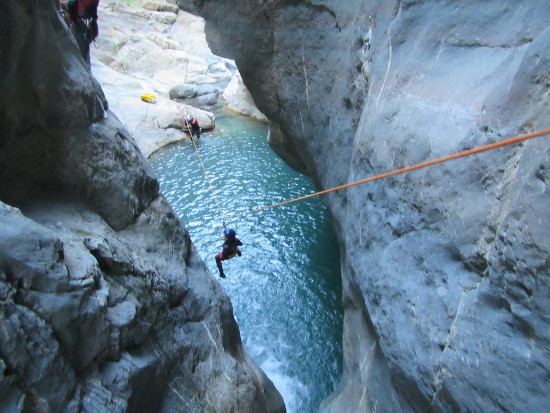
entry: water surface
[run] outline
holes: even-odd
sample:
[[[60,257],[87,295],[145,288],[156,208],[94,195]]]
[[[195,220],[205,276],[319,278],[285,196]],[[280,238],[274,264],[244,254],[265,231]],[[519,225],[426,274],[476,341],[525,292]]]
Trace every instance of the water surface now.
[[[322,199],[312,198],[228,221],[227,226],[235,229],[243,244],[242,256],[223,262],[226,279],[218,278],[231,299],[245,348],[258,365],[266,372],[283,396],[289,412],[317,412],[320,402],[334,390],[341,376],[342,360],[342,316],[339,253],[336,239]],[[199,253],[214,274],[219,274],[213,257],[221,250],[222,223],[219,207],[226,216],[268,205],[314,192],[315,188],[309,179],[295,172],[276,156],[266,143],[267,128],[265,124],[243,117],[219,113],[217,117],[215,131],[204,133],[197,144],[218,203],[212,194],[192,144],[188,142],[166,148],[152,156],[151,163],[160,181],[163,193],[184,222]]]

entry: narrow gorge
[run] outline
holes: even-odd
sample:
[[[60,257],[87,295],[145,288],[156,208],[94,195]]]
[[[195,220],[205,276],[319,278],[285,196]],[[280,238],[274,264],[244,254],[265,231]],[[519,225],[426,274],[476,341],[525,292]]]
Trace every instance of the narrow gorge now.
[[[545,138],[326,195],[341,248],[344,313],[344,372],[339,389],[321,407],[322,412],[473,411],[544,411],[548,405],[550,274],[548,221],[550,216],[549,168],[550,145]],[[328,188],[550,126],[550,24],[550,3],[543,1],[511,1],[457,2],[441,0],[349,1],[324,0],[316,1],[275,0],[239,2],[235,1],[179,0],[180,7],[205,17],[208,43],[216,54],[234,59],[257,105],[270,121],[270,145],[291,165],[312,177],[320,189]]]
[[[196,412],[200,411],[285,412],[285,406],[279,392],[245,352],[229,298],[198,255],[182,223],[159,191],[159,183],[131,135],[109,108],[106,98],[79,52],[77,44],[56,10],[54,1],[4,1],[0,6],[1,93],[0,116],[0,301],[0,412]]]
[[[85,63],[52,0],[8,0],[0,4],[0,307],[0,412],[285,412],[285,405],[277,389],[244,349],[229,297],[198,254],[184,225],[160,192],[158,181],[132,135],[109,108],[108,99]],[[319,407],[320,412],[545,412],[550,402],[548,383],[550,371],[550,137],[543,138],[324,195],[338,239],[341,260],[344,315],[344,364],[340,385]],[[550,126],[550,3],[545,0],[498,0],[453,2],[449,0],[217,0],[178,0],[178,8],[205,18],[207,41],[214,54],[234,60],[242,79],[269,125],[268,143],[289,166],[310,177],[321,190]]]

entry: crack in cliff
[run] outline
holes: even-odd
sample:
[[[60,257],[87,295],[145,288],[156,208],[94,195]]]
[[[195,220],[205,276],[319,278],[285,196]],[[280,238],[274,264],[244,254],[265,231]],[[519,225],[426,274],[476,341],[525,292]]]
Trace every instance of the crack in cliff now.
[[[495,248],[495,242],[497,234],[499,234],[503,223],[509,211],[512,198],[511,194],[513,185],[516,181],[521,157],[523,156],[524,146],[522,146],[516,153],[512,155],[509,165],[502,180],[506,181],[501,185],[503,195],[498,197],[498,201],[493,209],[489,213],[489,218],[494,216],[494,222],[485,227],[478,243],[479,249],[483,251],[483,257],[486,264],[486,268],[483,275],[484,277],[489,265],[490,257]]]
[[[153,351],[160,363],[160,367],[163,371],[167,378],[171,376],[170,375],[166,367],[167,358],[162,356],[157,348],[153,342],[150,335],[148,335],[149,342]],[[183,379],[183,377],[176,376],[171,380],[166,380],[166,383],[169,388],[186,406],[190,411],[192,407],[188,405],[185,399],[174,387],[173,383],[180,379]]]
[[[309,110],[310,105],[309,104],[309,85],[307,71],[305,60],[304,47],[304,43],[303,32],[304,31],[300,30],[301,38],[301,42],[302,62],[305,81],[305,82],[306,104]]]
[[[395,22],[399,17],[401,12],[401,0],[398,0],[397,13],[395,13],[391,22],[388,28],[388,51],[389,55],[388,62],[384,79],[376,102],[377,108],[382,94],[384,90],[390,69],[392,61],[392,55],[393,49],[391,37],[391,33],[392,27]]]
[[[512,187],[515,182],[519,168],[520,161],[525,151],[525,146],[521,146],[511,157],[508,163],[508,167],[502,179],[501,191],[503,194],[488,215],[489,217],[495,217],[494,223],[486,226],[483,230],[479,241],[477,245],[482,252],[480,255],[484,262],[483,270],[478,270],[469,266],[470,269],[475,271],[482,277],[472,288],[464,289],[456,311],[450,326],[449,331],[440,355],[435,365],[437,372],[432,383],[434,390],[431,401],[432,408],[437,397],[443,386],[443,380],[442,375],[449,371],[440,366],[451,344],[452,339],[459,334],[457,325],[459,318],[463,312],[465,305],[466,298],[479,289],[480,285],[488,278],[491,257],[496,247],[496,236],[500,231],[504,221],[509,212],[509,208],[512,201]]]
[[[276,9],[278,7],[289,5],[293,6],[302,5],[312,9],[318,12],[325,12],[330,14],[333,18],[337,18],[335,12],[324,4],[316,4],[308,0],[304,1],[300,0],[287,0],[277,4],[279,2],[273,2],[272,5],[273,9]]]
[[[511,44],[495,44],[485,43],[478,39],[472,40],[461,39],[454,42],[445,42],[445,46],[449,47],[464,48],[479,48],[502,49],[509,49],[518,48],[524,46],[533,42],[533,38],[525,37],[520,39],[516,42]]]
[[[336,18],[336,16],[335,12],[326,6],[322,4],[314,4],[314,3],[310,1],[306,1],[304,4],[307,6],[312,8],[316,10],[317,11],[325,12],[329,13],[332,17]]]
[[[204,321],[201,321],[201,323],[205,328],[207,332],[209,339],[215,348],[217,349],[218,347],[208,327]]]
[[[304,121],[301,109],[302,108],[298,107],[298,113],[299,113],[302,130],[302,134],[304,139],[306,138],[306,132],[305,128]]]
[[[457,310],[454,317],[452,322],[444,345],[440,355],[435,365],[437,372],[432,382],[432,386],[434,390],[432,394],[430,405],[433,407],[437,396],[443,387],[443,383],[442,374],[448,371],[440,366],[442,362],[446,352],[450,345],[452,339],[457,333],[457,321],[464,307],[465,298],[469,292],[463,291],[461,298],[457,307]],[[483,280],[483,279],[477,284],[476,289],[480,286]]]

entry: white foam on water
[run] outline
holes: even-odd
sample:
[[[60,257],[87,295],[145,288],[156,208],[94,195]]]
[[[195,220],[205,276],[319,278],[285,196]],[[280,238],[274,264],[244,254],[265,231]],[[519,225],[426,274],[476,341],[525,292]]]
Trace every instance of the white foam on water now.
[[[307,405],[307,401],[309,400],[309,389],[295,377],[285,374],[283,364],[277,360],[272,356],[270,356],[260,364],[261,369],[263,370],[273,383],[282,396],[284,400],[286,407],[288,413],[296,413],[303,412],[303,406]]]

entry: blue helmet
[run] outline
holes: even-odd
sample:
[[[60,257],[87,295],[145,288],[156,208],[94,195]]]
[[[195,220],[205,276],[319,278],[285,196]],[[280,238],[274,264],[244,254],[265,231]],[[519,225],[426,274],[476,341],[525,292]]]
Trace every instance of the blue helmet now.
[[[234,229],[226,229],[224,232],[224,236],[230,238],[234,238],[236,235],[236,233]]]

